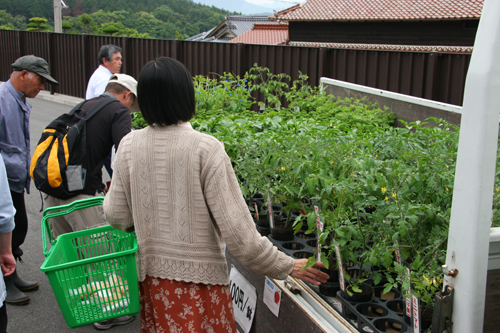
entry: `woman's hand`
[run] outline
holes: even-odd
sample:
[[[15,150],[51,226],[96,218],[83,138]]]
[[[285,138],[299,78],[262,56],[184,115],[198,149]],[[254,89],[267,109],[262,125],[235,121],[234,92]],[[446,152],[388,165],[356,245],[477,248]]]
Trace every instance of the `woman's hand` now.
[[[292,272],[289,275],[294,278],[297,278],[302,280],[316,285],[320,285],[322,283],[326,283],[329,278],[327,274],[315,268],[316,267],[324,267],[323,263],[317,261],[311,268],[301,269],[307,263],[308,259],[296,259]]]

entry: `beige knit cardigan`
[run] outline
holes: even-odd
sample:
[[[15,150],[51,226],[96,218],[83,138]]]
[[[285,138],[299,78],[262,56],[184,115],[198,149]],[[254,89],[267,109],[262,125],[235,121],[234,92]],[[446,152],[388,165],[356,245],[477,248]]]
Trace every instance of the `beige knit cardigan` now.
[[[228,269],[224,249],[224,242],[234,256],[250,269],[272,278],[283,279],[292,272],[294,260],[276,249],[267,238],[258,233],[243,197],[229,158],[225,152],[223,144],[214,137],[195,131],[189,123],[164,127],[151,126],[130,133],[122,139],[116,157],[111,187],[104,200],[104,212],[109,223],[115,228],[127,231],[136,230],[139,248],[137,257],[139,281],[144,281],[146,275],[171,280],[217,285],[229,285]]]

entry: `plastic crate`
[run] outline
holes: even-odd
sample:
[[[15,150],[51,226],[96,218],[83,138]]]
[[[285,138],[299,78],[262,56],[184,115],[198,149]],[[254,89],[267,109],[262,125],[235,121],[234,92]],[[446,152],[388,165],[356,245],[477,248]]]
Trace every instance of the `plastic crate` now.
[[[46,257],[40,269],[45,273],[50,283],[59,306],[68,326],[74,328],[99,321],[138,313],[140,309],[137,273],[135,255],[138,248],[135,233],[127,233],[114,229],[110,226],[106,226],[64,234],[53,240],[48,220],[53,217],[68,214],[76,210],[102,204],[103,198],[99,197],[76,201],[69,205],[54,207],[45,210],[42,225],[43,250]],[[47,250],[48,240],[52,246]]]

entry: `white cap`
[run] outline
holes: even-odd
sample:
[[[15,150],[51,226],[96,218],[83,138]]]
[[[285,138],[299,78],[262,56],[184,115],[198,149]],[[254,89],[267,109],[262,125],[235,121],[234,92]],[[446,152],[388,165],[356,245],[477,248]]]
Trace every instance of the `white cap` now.
[[[121,74],[117,73],[112,75],[109,80],[108,83],[115,83],[119,84],[123,86],[132,92],[135,96],[135,100],[133,105],[131,106],[130,111],[135,112],[136,112],[140,111],[138,103],[137,94],[137,81],[131,76],[125,74]]]

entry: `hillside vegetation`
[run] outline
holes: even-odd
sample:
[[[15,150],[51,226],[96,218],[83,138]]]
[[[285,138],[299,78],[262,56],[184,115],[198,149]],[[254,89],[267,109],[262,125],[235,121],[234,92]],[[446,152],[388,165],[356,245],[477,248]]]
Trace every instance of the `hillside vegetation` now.
[[[195,3],[191,0],[139,0],[135,1],[125,0],[108,1],[88,0],[65,0],[69,8],[63,10],[63,28],[65,32],[137,37],[162,38],[183,38],[207,31],[222,22],[228,12],[222,9]],[[47,22],[45,31],[53,31],[53,2],[45,0],[0,0],[0,29],[26,29],[29,18],[37,17],[46,18]]]

